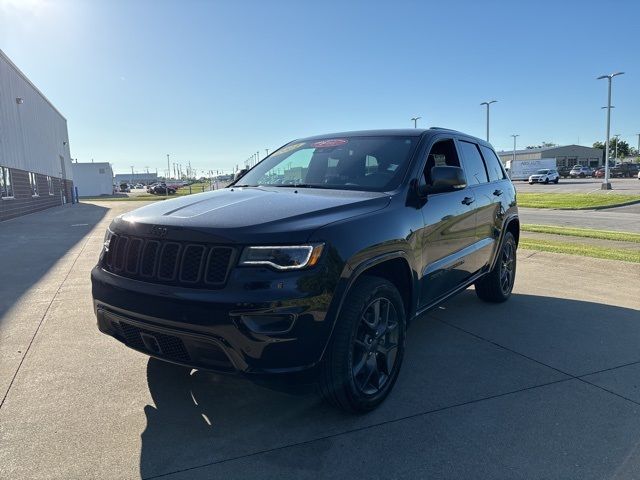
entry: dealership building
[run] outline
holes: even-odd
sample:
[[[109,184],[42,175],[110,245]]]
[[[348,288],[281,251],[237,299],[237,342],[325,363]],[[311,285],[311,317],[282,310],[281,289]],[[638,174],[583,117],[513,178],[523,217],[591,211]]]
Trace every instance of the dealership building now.
[[[73,185],[73,179],[66,119],[32,82],[28,79],[0,49],[0,221],[71,202]]]
[[[555,159],[557,167],[571,167],[577,164],[588,166],[593,168],[601,166],[604,161],[603,150],[579,145],[567,145],[565,146],[555,146],[535,148],[520,150],[515,150],[515,161],[528,160]],[[514,159],[514,151],[499,151],[498,155],[503,163]]]

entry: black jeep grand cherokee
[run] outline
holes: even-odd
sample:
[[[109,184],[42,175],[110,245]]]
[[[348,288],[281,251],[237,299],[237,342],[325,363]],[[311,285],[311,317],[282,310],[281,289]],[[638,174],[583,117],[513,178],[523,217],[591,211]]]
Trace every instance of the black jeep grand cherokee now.
[[[511,295],[515,274],[519,224],[514,189],[490,144],[456,131],[437,129],[387,130],[344,133],[295,140],[274,152],[228,188],[152,204],[115,218],[108,230],[98,265],[91,271],[94,303],[99,329],[135,349],[161,359],[199,369],[241,373],[257,381],[281,379],[318,383],[323,396],[337,407],[353,411],[368,411],[381,403],[393,387],[403,359],[407,327],[410,320],[472,284],[481,300],[503,302]]]

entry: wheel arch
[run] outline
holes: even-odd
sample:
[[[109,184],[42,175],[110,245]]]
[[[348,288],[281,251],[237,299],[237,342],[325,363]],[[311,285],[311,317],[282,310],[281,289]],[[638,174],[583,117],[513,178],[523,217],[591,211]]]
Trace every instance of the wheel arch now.
[[[409,255],[403,249],[382,254],[359,263],[354,269],[346,265],[341,280],[343,287],[339,290],[339,294],[335,297],[329,310],[332,323],[331,330],[321,356],[323,359],[327,348],[333,337],[335,326],[349,292],[358,279],[367,275],[377,276],[388,280],[397,287],[403,300],[407,322],[411,320],[415,315],[418,292],[417,274],[411,263]]]

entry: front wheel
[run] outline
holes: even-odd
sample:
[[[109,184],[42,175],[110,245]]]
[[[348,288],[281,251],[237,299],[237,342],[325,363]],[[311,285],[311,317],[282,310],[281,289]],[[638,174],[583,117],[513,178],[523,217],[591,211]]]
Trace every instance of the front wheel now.
[[[558,184],[559,182],[559,178],[556,178],[554,181],[555,184]]]
[[[475,283],[476,296],[485,301],[498,303],[506,301],[510,296],[514,285],[516,270],[516,244],[514,236],[511,232],[506,232],[493,269],[483,277]]]
[[[320,382],[320,392],[324,399],[338,408],[352,412],[366,412],[372,410],[382,403],[393,387],[399,372],[404,354],[406,319],[402,298],[394,285],[385,279],[372,276],[364,276],[357,281],[348,294],[336,324],[322,367]]]

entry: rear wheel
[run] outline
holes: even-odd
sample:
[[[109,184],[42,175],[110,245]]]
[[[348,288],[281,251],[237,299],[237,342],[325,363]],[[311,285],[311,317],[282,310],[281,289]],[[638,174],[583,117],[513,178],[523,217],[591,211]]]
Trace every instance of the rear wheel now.
[[[395,384],[404,354],[406,319],[402,298],[394,285],[385,279],[371,276],[365,276],[358,280],[349,292],[335,327],[330,345],[323,363],[320,384],[320,392],[324,399],[338,408],[353,412],[366,412],[372,410],[382,403]]]
[[[514,285],[516,270],[516,243],[512,232],[506,232],[495,264],[491,271],[475,283],[475,288],[477,296],[484,301],[493,302],[505,302],[510,296]]]

